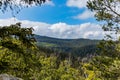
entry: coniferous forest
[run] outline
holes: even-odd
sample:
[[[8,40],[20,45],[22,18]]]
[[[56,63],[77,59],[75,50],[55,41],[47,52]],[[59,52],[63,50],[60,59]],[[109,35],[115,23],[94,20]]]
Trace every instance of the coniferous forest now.
[[[119,36],[116,40],[111,34],[107,35],[105,35],[106,37],[102,40],[93,40],[80,38],[78,39],[62,39],[54,38],[43,36],[38,35],[33,33],[34,29],[32,27],[30,28],[23,28],[21,24],[23,23],[15,23],[17,24],[12,24],[8,26],[0,26],[0,74],[6,74],[23,79],[24,80],[120,80],[120,43]],[[86,5],[88,9],[95,13],[95,17],[97,21],[103,24],[102,27],[103,30],[109,32],[114,32],[115,35],[119,35],[120,19],[120,13],[116,8],[117,4],[119,7],[120,3],[120,0],[88,0]],[[38,6],[43,4],[47,1],[45,0],[19,0],[22,1],[18,4],[15,3],[14,0],[1,0],[0,3],[0,9],[3,13],[4,14],[8,9],[11,11],[19,14],[19,10],[24,7],[20,4],[25,4],[27,8],[30,6],[34,5]],[[5,79],[2,79],[0,76],[0,80],[3,80]]]

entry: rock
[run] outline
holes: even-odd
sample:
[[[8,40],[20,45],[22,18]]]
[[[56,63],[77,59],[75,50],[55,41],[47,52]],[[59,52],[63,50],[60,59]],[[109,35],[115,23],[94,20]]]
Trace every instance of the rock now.
[[[19,78],[6,74],[0,74],[0,80],[24,80],[20,78]]]

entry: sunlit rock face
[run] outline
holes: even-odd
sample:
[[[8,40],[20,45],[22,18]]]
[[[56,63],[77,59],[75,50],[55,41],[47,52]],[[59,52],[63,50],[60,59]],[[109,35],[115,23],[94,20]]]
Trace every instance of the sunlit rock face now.
[[[20,78],[19,78],[6,74],[0,74],[0,80],[24,80]]]

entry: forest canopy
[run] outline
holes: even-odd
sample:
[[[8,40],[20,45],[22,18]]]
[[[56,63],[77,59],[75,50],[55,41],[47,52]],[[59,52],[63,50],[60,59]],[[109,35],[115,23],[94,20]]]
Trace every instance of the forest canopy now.
[[[0,74],[5,73],[22,78],[25,80],[120,80],[120,41],[115,41],[109,40],[107,41],[103,40],[103,41],[99,43],[98,48],[99,48],[96,54],[97,55],[92,55],[88,57],[74,57],[70,54],[66,54],[69,55],[63,59],[62,60],[61,54],[57,54],[57,52],[54,52],[48,55],[49,50],[47,50],[43,48],[43,52],[42,49],[38,49],[36,45],[32,28],[22,28],[20,23],[16,23],[16,24],[8,26],[4,26],[0,27]],[[95,16],[98,21],[102,21],[106,24],[103,25],[103,29],[106,31],[116,31],[117,34],[119,32],[120,22],[120,12],[118,11],[120,2],[120,0],[90,0],[87,2],[87,6],[90,10],[95,12]],[[11,9],[13,11],[19,11],[23,6],[24,3],[26,8],[27,7],[33,5],[40,5],[46,1],[47,0],[1,0],[0,3],[0,7],[3,12],[7,10],[7,9]]]

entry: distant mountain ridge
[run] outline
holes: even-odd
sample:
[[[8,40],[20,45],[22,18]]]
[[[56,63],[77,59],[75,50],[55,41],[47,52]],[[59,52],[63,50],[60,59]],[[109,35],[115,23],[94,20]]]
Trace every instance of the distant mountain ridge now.
[[[79,38],[81,39],[61,39],[49,37],[45,36],[35,35],[35,37],[37,41],[37,45],[43,47],[50,48],[48,49],[56,50],[58,52],[70,53],[84,56],[84,54],[88,54],[95,53],[96,49],[96,45],[98,44],[100,40],[95,40],[85,39]]]

